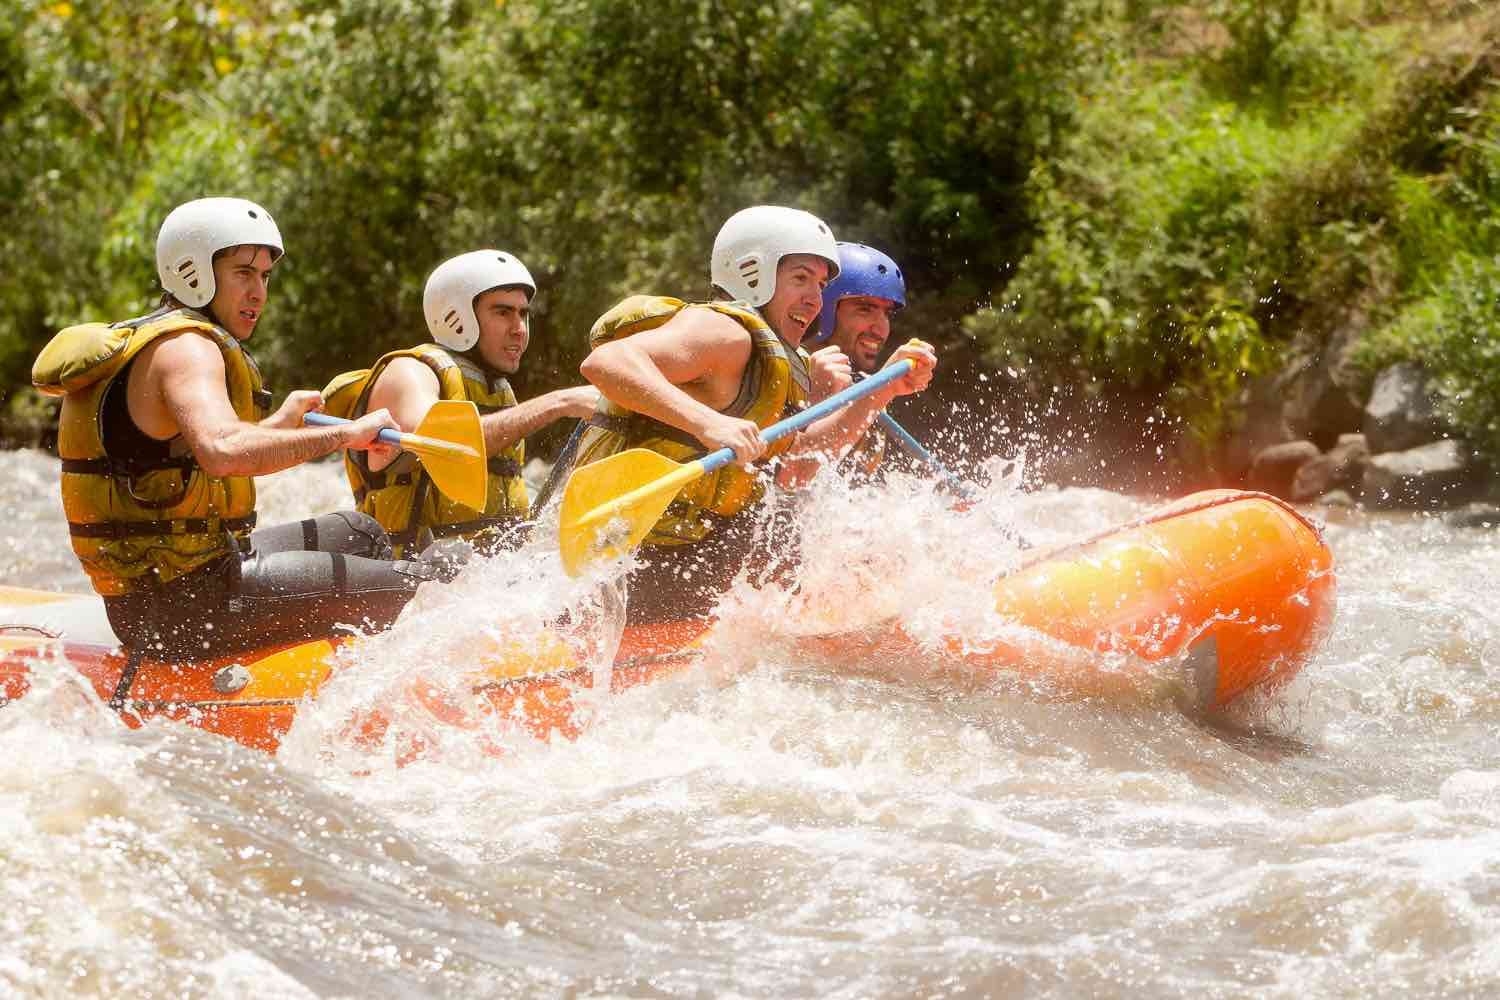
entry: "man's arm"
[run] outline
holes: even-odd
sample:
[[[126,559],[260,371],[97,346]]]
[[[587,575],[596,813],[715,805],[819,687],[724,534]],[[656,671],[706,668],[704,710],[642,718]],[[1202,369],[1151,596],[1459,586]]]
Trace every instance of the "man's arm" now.
[[[732,402],[752,348],[749,332],[727,316],[703,308],[682,311],[661,327],[601,345],[586,358],[581,367],[582,374],[611,402],[692,434],[711,451],[729,446],[741,464],[752,461],[765,451],[755,422],[727,416],[718,410]]]
[[[509,408],[482,417],[481,421],[486,447],[489,453],[493,454],[508,448],[529,435],[557,420],[569,417],[580,419],[586,418],[593,413],[599,394],[591,384],[552,391]]]
[[[551,392],[481,418],[481,426],[487,452],[493,454],[507,449],[523,438],[556,420],[566,417],[584,418],[593,412],[598,393],[591,385]],[[436,375],[429,366],[414,358],[402,357],[394,360],[384,368],[370,392],[368,407],[388,409],[402,431],[414,432],[426,417],[432,405],[440,399],[440,386]],[[373,472],[384,468],[396,455],[382,460],[372,453],[369,458],[369,465]]]
[[[887,365],[908,359],[914,362],[913,370],[871,394],[815,422],[796,435],[782,458],[781,486],[791,486],[808,481],[823,461],[842,456],[860,440],[885,408],[897,397],[923,391],[930,385],[937,358],[933,349],[924,343],[918,342],[897,348]]]
[[[429,366],[415,358],[401,357],[393,360],[385,367],[371,388],[366,410],[384,409],[389,412],[399,429],[406,432],[415,432],[433,404],[440,399],[440,388],[437,376]],[[399,451],[382,449],[378,451],[373,450],[366,456],[370,471],[380,471],[399,457]]]
[[[346,447],[366,447],[381,429],[395,424],[384,410],[371,413],[357,421],[335,427],[278,427],[241,421],[235,413],[227,393],[223,360],[217,345],[202,335],[186,332],[156,342],[147,347],[134,363],[127,390],[130,416],[146,434],[164,441],[180,432],[201,468],[211,476],[257,476],[277,472]]]

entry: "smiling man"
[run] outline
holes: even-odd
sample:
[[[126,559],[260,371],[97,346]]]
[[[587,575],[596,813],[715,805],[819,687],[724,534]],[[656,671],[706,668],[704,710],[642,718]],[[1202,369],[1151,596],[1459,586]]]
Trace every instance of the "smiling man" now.
[[[890,335],[892,319],[906,304],[904,278],[898,265],[885,253],[863,244],[839,242],[840,274],[824,291],[815,343],[837,346],[849,359],[854,370],[867,374],[877,371],[879,355]]]
[[[648,448],[681,462],[727,446],[738,461],[686,486],[646,538],[640,564],[629,579],[629,622],[637,623],[703,616],[746,561],[757,567],[789,553],[778,530],[762,531],[758,508],[774,476],[747,467],[757,459],[777,457],[776,482],[785,487],[808,476],[826,457],[839,455],[858,440],[892,398],[926,388],[936,359],[926,347],[903,346],[895,359],[910,358],[916,367],[907,376],[767,448],[759,430],[850,382],[847,360],[837,350],[810,356],[801,346],[822,308],[824,288],[841,270],[835,240],[827,225],[810,213],[779,206],[755,206],[734,214],[720,229],[712,250],[710,276],[720,298],[697,306],[672,298],[637,296],[624,300],[596,323],[589,337],[594,348],[581,370],[606,398],[579,450],[580,466],[630,448]]]
[[[529,501],[522,475],[525,437],[558,419],[592,414],[597,394],[591,386],[557,390],[519,404],[507,377],[517,373],[530,339],[530,307],[537,288],[527,267],[511,253],[489,249],[462,254],[441,263],[426,281],[423,302],[428,329],[435,342],[385,354],[370,369],[339,375],[323,390],[330,413],[358,417],[373,409],[388,410],[403,430],[414,431],[437,400],[470,400],[478,407],[490,467],[485,510],[472,510],[440,494],[413,455],[350,451],[344,464],[359,508],[377,519],[387,531],[398,554],[421,550],[435,539],[462,537],[488,548],[518,537],[512,530],[528,515]]]
[[[244,347],[261,321],[274,268],[284,252],[280,230],[264,207],[238,198],[207,198],[184,203],[167,216],[157,238],[158,274],[165,293],[158,309],[141,318],[71,327],[55,336],[33,365],[33,383],[63,398],[59,431],[63,500],[73,546],[105,606],[112,625],[133,658],[115,698],[125,698],[141,651],[164,657],[201,659],[270,643],[331,635],[343,622],[382,626],[392,621],[420,582],[437,574],[431,567],[391,561],[388,539],[376,521],[356,512],[337,513],[255,532],[255,478],[347,448],[390,451],[374,442],[379,430],[396,425],[384,409],[337,427],[303,427],[302,417],[322,404],[316,390],[293,391],[272,415],[258,368]]]
[[[890,336],[893,317],[906,306],[904,275],[894,260],[879,250],[860,243],[838,242],[840,273],[824,290],[818,328],[812,342],[823,346],[822,351],[835,350],[846,356],[853,371],[868,375],[879,369],[879,356]],[[887,436],[882,427],[871,429],[839,466],[845,474],[863,478],[875,475],[885,455]]]

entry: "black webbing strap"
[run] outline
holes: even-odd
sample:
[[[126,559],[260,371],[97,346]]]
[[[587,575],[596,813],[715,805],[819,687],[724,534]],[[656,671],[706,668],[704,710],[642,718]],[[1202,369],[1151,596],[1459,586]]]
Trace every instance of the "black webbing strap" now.
[[[225,530],[232,534],[252,530],[256,523],[256,515],[252,514],[245,517],[224,519],[212,518],[195,518],[149,521],[120,521],[89,523],[69,522],[69,532],[73,537],[122,539],[130,537],[150,535],[214,534]]]
[[[514,458],[496,456],[488,458],[487,463],[488,472],[493,475],[504,477],[513,477],[521,475],[522,471],[520,464]]]
[[[61,471],[65,473],[101,475],[115,477],[133,477],[156,471],[175,470],[189,472],[198,469],[198,464],[192,455],[152,459],[113,459],[105,457],[89,459],[62,459]]]
[[[672,426],[638,414],[623,416],[601,413],[597,411],[587,421],[588,425],[617,433],[627,433],[641,428],[645,421],[645,429],[651,436],[660,437],[698,449],[702,448],[702,443],[686,432]]]

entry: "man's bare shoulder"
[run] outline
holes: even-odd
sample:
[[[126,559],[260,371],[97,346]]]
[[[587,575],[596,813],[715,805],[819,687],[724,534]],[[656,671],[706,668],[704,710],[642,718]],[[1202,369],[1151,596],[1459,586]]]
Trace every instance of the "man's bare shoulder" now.
[[[695,346],[727,348],[741,346],[748,349],[751,343],[751,336],[744,326],[731,317],[710,308],[688,308],[682,310],[655,332],[682,342],[692,342]]]
[[[377,385],[424,387],[430,387],[435,391],[439,385],[437,376],[429,366],[417,358],[406,356],[391,359],[377,378]]]
[[[437,376],[428,365],[413,357],[398,357],[390,361],[381,371],[370,391],[369,407],[373,409],[386,408],[395,411],[404,411],[407,404],[420,405],[423,410],[440,395],[440,386]]]
[[[220,347],[209,335],[198,331],[184,330],[162,336],[142,349],[135,361],[131,375],[132,381],[141,378],[177,378],[204,373],[221,379],[224,368]]]

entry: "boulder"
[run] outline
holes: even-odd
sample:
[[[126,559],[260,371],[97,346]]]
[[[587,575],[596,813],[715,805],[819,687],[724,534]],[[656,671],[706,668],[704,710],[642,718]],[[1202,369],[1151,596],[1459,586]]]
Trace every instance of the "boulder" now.
[[[1290,499],[1300,502],[1310,500],[1336,489],[1358,490],[1362,480],[1365,465],[1368,461],[1370,453],[1363,434],[1342,434],[1333,449],[1305,463],[1297,470],[1290,487]]]
[[[1357,501],[1348,491],[1341,489],[1335,489],[1317,498],[1317,502],[1321,505],[1328,507],[1352,508],[1357,506]]]
[[[1362,428],[1371,453],[1401,452],[1452,436],[1452,430],[1441,417],[1425,371],[1417,364],[1401,363],[1386,368],[1377,376],[1369,399],[1364,408]]]
[[[1246,481],[1248,487],[1282,497],[1289,497],[1294,478],[1305,464],[1319,457],[1320,453],[1316,445],[1304,440],[1269,446],[1256,454],[1250,468]]]
[[[1281,412],[1285,396],[1282,384],[1287,375],[1260,375],[1248,381],[1239,394],[1238,408],[1241,418],[1237,426],[1227,437],[1222,454],[1222,469],[1230,478],[1242,480],[1247,476],[1255,456],[1268,447],[1289,442],[1294,438],[1287,430]]]
[[[1364,404],[1362,374],[1354,359],[1364,321],[1350,318],[1320,342],[1309,333],[1294,350],[1302,356],[1300,364],[1288,368],[1278,380],[1282,396],[1282,422],[1291,438],[1308,438],[1324,448],[1332,446],[1338,434],[1360,431],[1362,424]]]
[[[1365,467],[1363,478],[1364,501],[1371,506],[1386,508],[1406,507],[1419,508],[1454,506],[1469,499],[1475,488],[1476,469],[1471,450],[1464,441],[1449,439],[1402,451],[1374,455]]]

